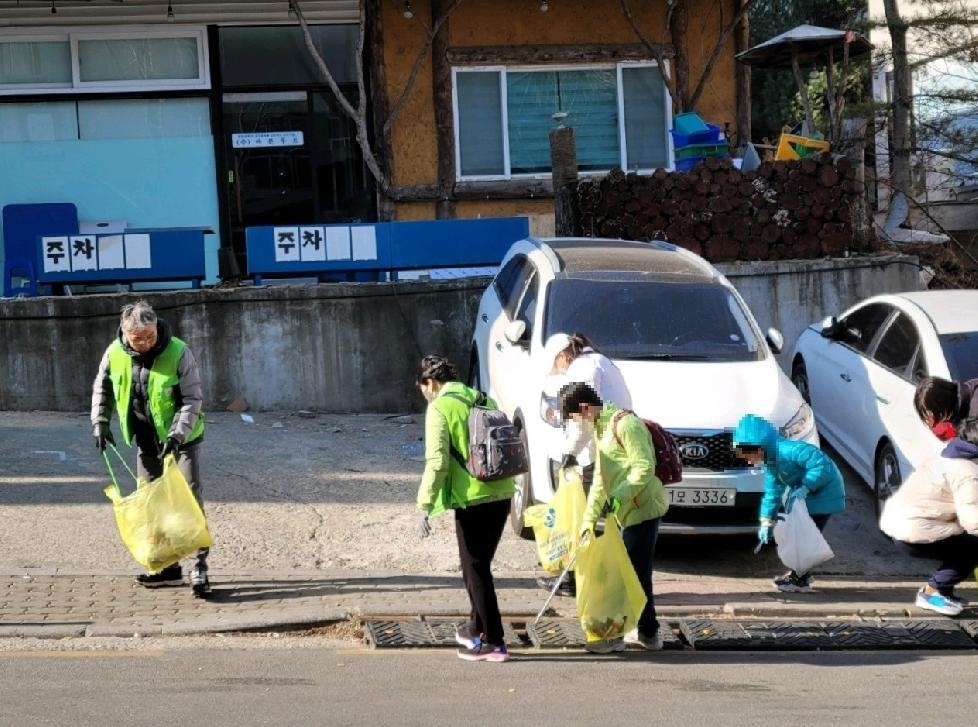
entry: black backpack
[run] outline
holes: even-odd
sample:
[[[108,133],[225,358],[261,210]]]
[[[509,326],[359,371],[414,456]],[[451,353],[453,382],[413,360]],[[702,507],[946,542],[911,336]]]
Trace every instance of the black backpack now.
[[[503,411],[489,407],[485,393],[480,392],[474,404],[458,394],[450,393],[445,394],[462,402],[469,408],[468,421],[469,450],[467,459],[451,444],[452,455],[469,474],[482,482],[491,482],[527,472],[529,468],[527,454],[518,430]]]

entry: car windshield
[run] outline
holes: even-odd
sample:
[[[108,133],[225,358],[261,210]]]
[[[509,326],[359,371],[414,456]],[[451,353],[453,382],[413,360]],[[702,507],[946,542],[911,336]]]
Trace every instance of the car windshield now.
[[[764,350],[745,311],[726,286],[708,282],[618,279],[557,278],[549,287],[544,328],[544,339],[557,332],[581,332],[588,336],[603,353],[612,358],[634,359],[750,361],[762,358]]]
[[[978,332],[959,332],[961,333],[945,334],[939,336],[940,344],[947,362],[951,378],[958,381],[965,381],[978,377]]]

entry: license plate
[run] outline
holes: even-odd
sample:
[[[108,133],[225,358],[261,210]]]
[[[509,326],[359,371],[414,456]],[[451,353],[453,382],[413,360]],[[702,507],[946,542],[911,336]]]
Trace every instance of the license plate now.
[[[732,488],[707,488],[677,487],[671,486],[665,488],[669,495],[669,503],[674,506],[689,507],[734,506],[736,490]]]

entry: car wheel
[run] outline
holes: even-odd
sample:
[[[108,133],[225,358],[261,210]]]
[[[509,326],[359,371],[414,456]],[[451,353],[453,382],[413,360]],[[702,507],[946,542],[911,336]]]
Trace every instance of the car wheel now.
[[[532,490],[530,473],[526,472],[515,477],[515,491],[511,502],[510,521],[513,532],[523,539],[533,540],[533,530],[525,525],[524,514],[527,507],[532,504]],[[529,452],[525,430],[520,429],[520,435],[525,451]]]
[[[885,500],[894,494],[902,483],[902,476],[898,459],[894,447],[889,442],[885,442],[881,447],[877,455],[874,470],[875,511],[878,523]]]
[[[811,400],[809,382],[807,371],[804,361],[800,359],[792,366],[791,379],[792,382],[803,398],[805,402],[811,405]]]

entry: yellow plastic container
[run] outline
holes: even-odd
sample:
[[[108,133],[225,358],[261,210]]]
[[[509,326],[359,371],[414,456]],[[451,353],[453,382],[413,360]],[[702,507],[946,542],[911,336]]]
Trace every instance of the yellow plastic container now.
[[[829,142],[796,135],[783,133],[780,137],[775,154],[775,160],[798,160],[814,152],[828,151],[831,146]]]

